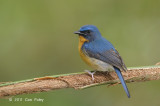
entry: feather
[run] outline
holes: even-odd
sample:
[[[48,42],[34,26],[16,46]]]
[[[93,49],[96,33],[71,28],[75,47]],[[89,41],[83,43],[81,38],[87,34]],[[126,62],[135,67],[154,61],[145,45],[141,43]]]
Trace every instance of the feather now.
[[[81,48],[84,53],[90,57],[93,58],[100,60],[107,63],[120,69],[121,70],[122,70],[126,71],[127,69],[121,57],[118,52],[110,42],[106,40],[102,40],[106,42],[101,42],[101,40],[96,40],[92,42],[85,42],[82,47],[83,48]]]
[[[117,74],[119,78],[124,89],[128,97],[129,98],[130,98],[130,94],[127,87],[123,77],[120,70],[118,68],[114,67],[115,71]]]

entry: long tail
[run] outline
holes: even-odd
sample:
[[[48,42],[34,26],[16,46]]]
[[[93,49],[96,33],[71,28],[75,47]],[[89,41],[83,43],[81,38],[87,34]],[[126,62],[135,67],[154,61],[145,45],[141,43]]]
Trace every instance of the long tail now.
[[[120,70],[118,68],[114,67],[115,70],[119,78],[124,89],[128,97],[129,98],[130,98],[130,94],[127,87],[123,77]]]

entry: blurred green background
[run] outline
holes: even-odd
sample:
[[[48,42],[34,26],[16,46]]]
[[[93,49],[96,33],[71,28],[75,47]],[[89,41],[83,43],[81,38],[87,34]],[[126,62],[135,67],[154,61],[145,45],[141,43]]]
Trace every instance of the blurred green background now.
[[[118,50],[123,58],[127,67],[133,67],[153,65],[160,61],[160,46],[160,1],[158,0],[99,0],[32,0],[0,0],[0,72],[1,70],[0,78],[0,82],[13,81],[43,76],[67,73],[80,72],[86,69],[90,69],[80,58],[77,47],[78,45],[78,36],[73,34],[73,32],[78,30],[82,26],[88,24],[96,25],[99,29],[104,37],[111,41]],[[39,98],[44,99],[44,102],[11,102],[7,99],[0,99],[1,106],[8,105],[17,106],[21,105],[26,106],[68,106],[136,106],[160,106],[159,97],[160,99],[160,81],[151,81],[149,82],[127,84],[131,94],[131,99],[128,99],[121,85],[107,88],[105,85],[82,90],[66,89],[36,94],[21,95],[12,98],[32,98],[30,99]]]

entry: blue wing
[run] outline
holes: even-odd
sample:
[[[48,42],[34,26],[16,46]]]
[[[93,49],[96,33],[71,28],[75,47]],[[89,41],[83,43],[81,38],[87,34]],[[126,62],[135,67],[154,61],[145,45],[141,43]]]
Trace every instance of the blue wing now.
[[[93,42],[85,43],[82,47],[82,51],[88,55],[90,57],[95,58],[99,60],[103,61],[122,70],[126,71],[127,69],[121,57],[118,52],[110,42],[104,39],[99,39],[101,40],[97,40]]]
[[[117,74],[119,78],[126,93],[129,99],[130,97],[130,95],[127,87],[122,75],[120,70],[122,70],[126,71],[127,69],[121,57],[118,52],[110,42],[104,39],[99,39],[101,40],[95,40],[97,41],[87,43],[82,46],[82,49],[84,53],[90,57],[95,58],[97,59],[105,62],[108,63],[114,67],[115,71]]]

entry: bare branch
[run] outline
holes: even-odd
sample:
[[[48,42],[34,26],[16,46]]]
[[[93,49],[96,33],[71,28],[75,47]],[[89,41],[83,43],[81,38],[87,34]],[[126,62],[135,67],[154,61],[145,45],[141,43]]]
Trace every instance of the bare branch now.
[[[94,75],[95,80],[93,82],[91,76],[84,72],[81,73],[76,73],[60,75],[56,75],[47,77],[37,78],[20,81],[6,83],[0,84],[0,98],[8,96],[12,96],[24,94],[34,93],[47,91],[65,88],[68,88],[81,89],[93,86],[104,84],[108,85],[112,85],[120,82],[115,72],[108,72],[110,73],[102,72],[96,72]],[[147,66],[149,67],[130,68],[129,68],[127,72],[122,72],[123,76],[127,83],[136,82],[141,82],[153,80],[159,80],[160,78],[160,66]]]

